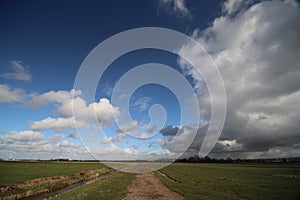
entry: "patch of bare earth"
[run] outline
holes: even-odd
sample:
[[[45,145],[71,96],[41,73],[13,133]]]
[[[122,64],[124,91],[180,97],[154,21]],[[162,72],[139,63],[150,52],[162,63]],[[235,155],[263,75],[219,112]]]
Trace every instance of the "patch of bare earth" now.
[[[138,174],[136,178],[133,182],[131,186],[129,188],[126,196],[123,200],[151,200],[155,199],[162,200],[185,200],[182,196],[171,190],[162,183],[154,174],[155,173],[144,173],[142,174]]]

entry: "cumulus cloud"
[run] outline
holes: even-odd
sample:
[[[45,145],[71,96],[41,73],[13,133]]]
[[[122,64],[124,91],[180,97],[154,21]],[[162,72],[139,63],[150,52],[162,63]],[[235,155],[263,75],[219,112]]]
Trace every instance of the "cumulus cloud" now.
[[[88,127],[88,125],[86,122],[82,121],[76,121],[76,128],[75,126],[75,122],[73,118],[53,118],[49,117],[39,121],[31,121],[30,120],[29,125],[32,130],[41,130],[54,129],[58,131],[61,131],[65,129],[69,129],[82,128]]]
[[[68,101],[72,99],[72,97],[76,98],[82,94],[80,90],[75,90],[73,89],[69,91],[63,90],[55,91],[51,91],[41,94],[39,94],[31,95],[31,99],[22,106],[26,107],[31,108],[36,108],[47,105],[53,103],[62,103],[66,101]]]
[[[170,125],[160,130],[160,133],[164,136],[174,136],[178,133],[179,129],[180,128],[176,126],[172,126]]]
[[[190,12],[186,6],[186,1],[184,0],[160,0],[159,2],[159,6],[165,10],[166,10],[166,12],[174,14],[178,16],[191,17],[191,13]]]
[[[83,159],[93,159],[90,155],[86,150],[79,146],[66,140],[60,142],[63,138],[63,136],[58,134],[53,135],[50,139],[46,139],[42,133],[35,131],[27,130],[29,131],[13,131],[3,136],[0,136],[0,157],[7,159],[45,159],[58,158]]]
[[[103,137],[102,139],[102,143],[105,144],[116,142],[122,142],[124,138],[128,136],[126,133],[122,132],[117,135],[113,137]]]
[[[10,62],[11,72],[0,74],[0,77],[8,79],[18,80],[27,81],[31,80],[31,75],[29,71],[29,67],[20,61],[17,61],[13,60]]]
[[[239,151],[243,150],[243,145],[236,142],[238,141],[234,140],[221,140],[219,141],[218,141],[214,149],[214,152],[218,152],[219,151],[224,152],[228,151],[230,152]]]
[[[75,149],[79,149],[80,147],[80,146],[70,142],[66,140],[65,140],[59,144],[58,145],[59,147],[68,148]]]
[[[43,121],[43,126],[48,121],[52,120],[51,123],[53,122],[53,128],[62,126],[62,128],[67,128],[71,127],[71,118],[74,117],[79,128],[85,126],[84,121],[98,121],[101,127],[103,127],[112,125],[114,121],[114,116],[118,117],[120,113],[119,108],[115,107],[111,105],[109,100],[105,98],[100,99],[98,102],[93,102],[89,104],[81,97],[82,94],[80,90],[75,90],[73,89],[69,91],[64,90],[54,91],[50,91],[42,94],[36,95],[32,95],[31,99],[22,106],[24,107],[35,108],[43,106],[50,104],[56,104],[57,109],[53,112],[61,118],[55,119],[48,119]]]
[[[118,117],[120,113],[119,108],[112,106],[109,100],[104,98],[101,99],[97,102],[87,103],[82,97],[81,91],[75,90],[65,91],[67,90],[60,90],[58,91],[51,91],[41,94],[37,94],[29,95],[30,100],[23,104],[23,107],[30,108],[35,108],[51,104],[55,105],[54,112],[58,117],[49,117],[36,121],[29,121],[29,126],[31,130],[23,132],[14,132],[7,134],[0,138],[0,156],[4,152],[19,152],[16,154],[30,157],[30,153],[35,156],[47,158],[53,154],[62,154],[66,152],[70,153],[68,156],[74,157],[75,154],[83,158],[92,158],[87,152],[81,153],[83,149],[67,140],[60,142],[64,137],[60,134],[56,134],[46,140],[43,134],[37,131],[54,130],[57,132],[68,131],[77,128],[81,129],[86,128],[93,131],[98,126],[92,125],[97,122],[102,128],[110,126],[114,124],[114,117]],[[24,93],[20,90],[13,90],[5,85],[0,85],[1,99],[2,102],[6,102],[21,101],[19,95],[20,96]],[[121,142],[127,135],[122,132],[110,140]],[[68,134],[67,138],[77,139],[78,136],[74,134]],[[131,133],[135,128],[131,126],[131,131],[127,128]],[[39,138],[38,142],[35,138]],[[75,120],[76,118],[76,128],[75,125]],[[135,125],[134,123],[129,126]]]
[[[49,139],[48,140],[49,145],[50,144],[54,144],[63,139],[65,137],[63,135],[59,134],[55,134]]]
[[[170,131],[171,130],[167,135],[165,132],[164,145],[163,147],[167,149],[171,152],[176,153],[183,153],[189,149],[192,142],[193,141],[195,141],[194,134],[192,133],[197,131],[196,129],[189,126],[185,126],[183,127],[174,127],[172,131],[169,127]],[[172,134],[176,132],[173,130],[178,130],[177,134],[174,135]],[[162,143],[162,141],[158,141],[161,143]]]
[[[13,89],[9,87],[10,86],[4,84],[0,84],[0,103],[8,103],[21,102],[25,99],[26,95],[23,90],[19,89]]]
[[[228,0],[224,2],[223,7],[223,12],[226,14],[230,14],[228,15],[238,12],[242,11],[240,10],[246,7],[246,5],[248,5],[252,3],[254,3],[254,1],[252,0]]]
[[[129,136],[138,137],[139,139],[145,139],[149,138],[149,135],[147,134],[148,133],[152,133],[157,127],[156,125],[147,127],[145,128],[147,132],[147,133],[146,133],[142,133],[138,136],[137,136],[138,132],[139,124],[137,123],[139,122],[134,120],[134,121],[131,122],[120,126],[114,131],[119,134],[116,135],[111,137],[103,137],[101,141],[102,141],[103,144],[106,144],[114,142],[122,142],[125,137]]]
[[[204,124],[206,125],[200,127],[196,126],[187,125],[183,126],[168,126],[160,130],[161,135],[162,134],[163,138],[158,139],[157,142],[162,148],[166,149],[171,153],[179,154],[183,153],[183,157],[198,155],[201,146],[208,127],[208,124]]]
[[[121,133],[125,133],[131,135],[136,135],[138,130],[138,125],[139,127],[138,121],[135,120],[131,122],[124,125],[118,126],[120,127],[116,129],[115,132]]]
[[[31,142],[35,142],[40,141],[44,139],[44,135],[39,132],[34,131],[30,130],[26,131],[22,131],[18,132],[19,131],[13,131],[8,134],[5,135],[0,137],[0,139],[1,141],[10,142],[24,143]]]
[[[299,130],[300,110],[298,104],[300,93],[300,70],[299,66],[300,44],[300,11],[298,2],[292,0],[278,1],[265,1],[244,7],[239,0],[228,0],[224,5],[226,12],[221,16],[215,19],[210,27],[202,31],[195,30],[194,37],[208,52],[220,70],[225,85],[227,97],[227,117],[220,141],[235,141],[236,145],[244,151],[253,152],[270,152],[275,148],[293,149],[295,144],[300,140]],[[200,75],[190,66],[185,61],[180,59],[179,63],[183,69],[195,79],[197,88],[201,88],[198,95],[202,107],[210,108],[209,94],[205,87],[205,83]],[[195,51],[192,45],[187,44],[179,50],[187,58],[204,67],[210,60],[200,52]],[[209,108],[203,113],[209,116]],[[234,11],[237,15],[231,15]],[[222,142],[216,146],[222,146]]]
[[[82,120],[90,120],[94,121],[97,120],[100,125],[100,126],[104,127],[112,125],[114,122],[114,117],[118,117],[120,113],[119,108],[111,105],[109,100],[105,98],[100,99],[98,102],[94,102],[89,104],[87,104],[85,100],[79,97],[74,98],[76,99],[69,99],[63,102],[62,103],[55,112],[58,116],[66,118],[75,116],[74,117],[77,119]]]
[[[113,137],[112,142],[121,142],[126,136],[127,138],[127,134],[123,133],[118,134],[116,137]]]

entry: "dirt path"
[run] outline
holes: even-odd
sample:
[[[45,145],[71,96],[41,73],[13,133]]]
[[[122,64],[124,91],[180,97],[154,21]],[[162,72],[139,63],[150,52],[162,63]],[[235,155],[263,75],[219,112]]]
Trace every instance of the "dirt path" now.
[[[151,200],[155,199],[164,200],[184,200],[184,198],[178,194],[172,191],[164,185],[163,184],[153,173],[145,173],[141,174],[138,174],[136,178],[133,182],[131,186],[130,186],[127,194],[124,200]]]

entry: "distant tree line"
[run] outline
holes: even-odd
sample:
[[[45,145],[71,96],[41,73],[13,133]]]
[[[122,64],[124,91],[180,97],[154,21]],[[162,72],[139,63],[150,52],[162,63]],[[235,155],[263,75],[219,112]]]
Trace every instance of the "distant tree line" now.
[[[203,158],[199,158],[201,157],[197,156],[198,155],[186,158],[180,158],[175,161],[175,162],[180,163],[299,163],[300,161],[300,157],[281,158],[269,158],[261,159],[263,158],[257,159],[244,159],[236,158],[238,159],[233,159],[229,157],[225,159],[223,158],[219,159],[215,158],[211,158],[207,156]]]
[[[207,156],[203,158],[200,158],[200,157],[196,155],[196,156],[185,157],[174,160],[169,158],[156,160],[155,159],[154,162],[166,162],[187,163],[300,163],[300,157],[275,158],[270,158],[250,159],[244,159],[236,158],[238,159],[233,159],[229,157],[225,159],[223,158],[218,159],[216,158],[211,158]],[[40,161],[45,162],[50,161],[65,162],[69,161],[74,162],[99,162],[99,160],[76,160],[65,158],[57,158],[53,159],[45,160],[37,159],[39,160],[23,159],[18,161]],[[113,162],[153,162],[153,161],[145,160],[116,160]],[[103,162],[107,161],[112,162],[112,160],[100,160],[100,162]],[[0,161],[7,161],[4,159],[0,158]]]

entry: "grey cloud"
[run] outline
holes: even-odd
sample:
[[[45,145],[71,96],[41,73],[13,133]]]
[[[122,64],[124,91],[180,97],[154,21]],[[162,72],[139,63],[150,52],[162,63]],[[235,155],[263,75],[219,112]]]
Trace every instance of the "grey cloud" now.
[[[50,144],[56,144],[56,143],[64,138],[64,136],[60,134],[56,134],[52,136],[48,141]]]
[[[122,125],[118,128],[115,131],[115,132],[120,133],[125,133],[133,135],[136,135],[138,130],[138,125],[139,125],[137,121],[132,121],[132,122]]]
[[[74,139],[78,139],[79,137],[79,135],[75,133],[71,133],[67,136],[70,138]]]
[[[155,125],[151,126],[147,127],[147,128],[146,132],[150,134],[155,132],[157,128],[157,125]]]
[[[275,149],[284,152],[284,155],[288,154],[288,149],[293,156],[298,151],[295,146],[300,140],[299,128],[300,112],[299,106],[300,92],[300,70],[299,66],[300,44],[300,14],[299,3],[295,1],[275,1],[265,1],[254,4],[250,7],[239,4],[240,9],[232,8],[238,14],[234,16],[227,13],[215,19],[211,26],[202,31],[195,30],[196,38],[210,54],[220,71],[224,81],[227,95],[227,115],[220,141],[235,141],[239,149],[231,149],[219,143],[212,152],[215,156],[217,152],[224,155],[230,155],[230,152],[241,152],[240,154],[235,153],[235,156],[241,155],[246,157],[268,155],[274,155]],[[202,108],[210,108],[209,94],[201,76],[194,71],[183,59],[178,62],[184,70],[193,77],[198,88],[202,88],[198,96]],[[206,62],[210,62],[193,50],[193,46],[185,45],[180,51],[193,61],[204,66]],[[209,122],[209,109],[204,109],[202,113]],[[235,3],[239,0],[228,0],[225,4]]]
[[[160,130],[160,133],[164,136],[174,136],[178,133],[179,129],[178,127],[169,125],[169,126],[166,127]]]
[[[186,17],[190,18],[192,17],[190,12],[186,5],[186,0],[158,0],[159,8],[163,9],[167,14],[171,14],[176,16],[179,17]]]
[[[9,72],[1,74],[0,73],[0,77],[8,79],[18,80],[27,81],[31,80],[32,77],[29,71],[29,67],[20,61],[18,61],[12,60],[10,63],[11,71],[13,72]]]
[[[9,103],[22,102],[26,97],[27,96],[23,90],[19,89],[13,89],[9,87],[10,86],[4,84],[0,84],[0,103]]]

